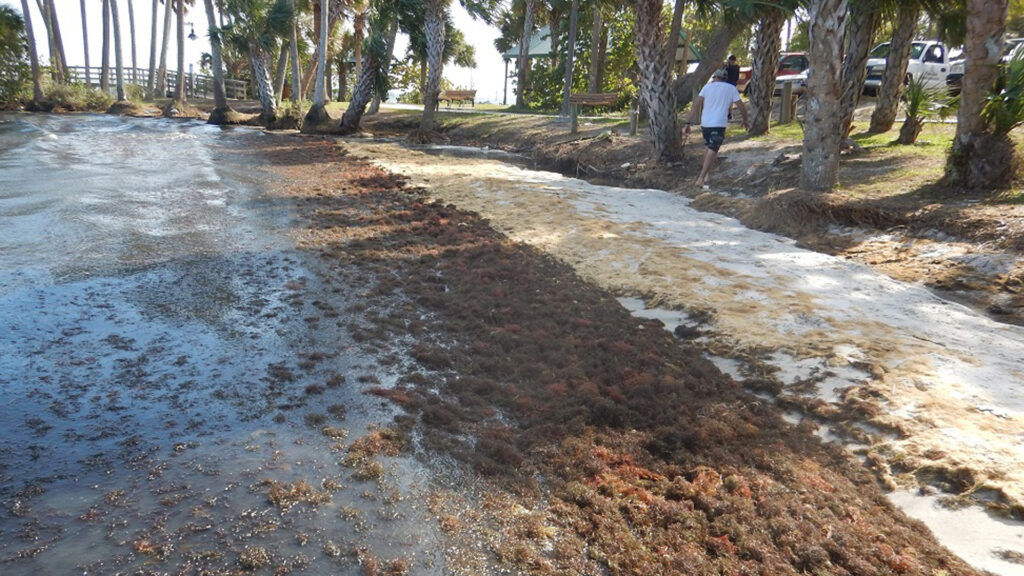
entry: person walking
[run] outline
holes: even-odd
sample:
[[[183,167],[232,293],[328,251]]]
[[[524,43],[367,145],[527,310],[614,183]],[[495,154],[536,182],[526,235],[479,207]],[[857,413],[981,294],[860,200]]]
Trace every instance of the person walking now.
[[[742,117],[742,127],[748,129],[748,117],[746,108],[736,87],[728,82],[728,71],[722,67],[713,74],[712,81],[703,87],[692,105],[684,130],[688,136],[692,125],[700,113],[700,124],[706,150],[700,174],[695,182],[697,186],[708,188],[707,181],[718,155],[718,151],[723,143],[729,114],[733,104],[736,103]]]
[[[740,67],[734,54],[733,54],[728,57],[725,69],[727,73],[726,81],[734,86],[738,86],[740,75]]]

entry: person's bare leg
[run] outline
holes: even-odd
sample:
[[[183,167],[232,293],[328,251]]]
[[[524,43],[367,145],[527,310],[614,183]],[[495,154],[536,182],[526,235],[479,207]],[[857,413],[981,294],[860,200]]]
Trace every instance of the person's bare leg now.
[[[717,152],[707,148],[704,159],[701,172],[696,182],[697,187],[705,184],[717,157]]]

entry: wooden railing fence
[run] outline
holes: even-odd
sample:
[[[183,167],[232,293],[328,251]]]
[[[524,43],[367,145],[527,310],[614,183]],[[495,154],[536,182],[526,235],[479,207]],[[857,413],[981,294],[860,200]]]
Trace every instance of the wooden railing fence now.
[[[213,77],[203,74],[185,73],[185,92],[187,97],[213,98]],[[229,99],[247,99],[248,83],[241,80],[225,79],[226,94]],[[149,70],[137,68],[124,68],[124,82],[144,87],[148,84]],[[172,97],[177,86],[178,75],[177,71],[167,70],[167,90],[166,97]],[[85,82],[87,76],[85,66],[70,66],[69,70],[72,76],[72,80],[78,82]],[[99,87],[102,71],[101,67],[89,67],[88,80],[92,86]],[[116,71],[112,66],[108,72],[108,78],[111,89],[116,85]]]

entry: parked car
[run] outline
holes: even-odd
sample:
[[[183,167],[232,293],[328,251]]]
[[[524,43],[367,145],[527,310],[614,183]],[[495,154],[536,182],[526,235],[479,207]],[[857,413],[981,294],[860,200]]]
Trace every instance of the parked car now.
[[[806,89],[806,83],[809,72],[809,56],[804,52],[782,53],[778,64],[774,94],[777,96],[782,94],[784,85],[788,82],[793,82],[793,94],[802,94]]]
[[[943,43],[936,41],[912,41],[911,53],[905,80],[918,79],[924,82],[925,86],[932,90],[943,90],[947,88],[947,79],[951,68],[949,51]],[[881,85],[883,72],[885,68],[890,49],[890,43],[886,42],[877,46],[871,51],[867,64],[868,74],[864,90],[866,94],[876,95]]]
[[[964,57],[954,58],[950,65],[950,70],[946,80],[947,87],[950,94],[955,95],[960,93],[965,63]],[[1021,53],[1021,47],[1024,46],[1024,38],[1012,38],[1004,41],[1004,47],[1002,56],[1000,62],[1004,65],[1013,59],[1016,55]]]

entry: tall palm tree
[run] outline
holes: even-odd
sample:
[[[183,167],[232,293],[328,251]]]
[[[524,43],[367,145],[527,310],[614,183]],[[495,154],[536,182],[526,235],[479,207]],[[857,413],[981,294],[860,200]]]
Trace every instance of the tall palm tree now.
[[[124,85],[124,76],[120,24],[117,0],[108,0],[110,8],[110,12],[112,20],[114,41],[115,64],[116,78],[116,93],[117,103],[126,101]]]
[[[871,117],[870,133],[882,133],[891,129],[895,121],[906,78],[913,40],[921,10],[920,0],[903,0],[898,9],[897,18],[883,75],[881,85],[878,90],[877,102]]]
[[[285,38],[281,44],[277,64],[275,68],[274,81],[274,94],[279,106],[283,101],[283,90],[288,68],[290,48],[290,38]]]
[[[968,189],[988,189],[1005,185],[1010,173],[1007,169],[1013,164],[1013,144],[1006,135],[995,132],[982,112],[997,80],[1008,7],[1008,0],[968,0],[965,49],[966,60],[958,113],[957,129],[946,167],[946,182]]]
[[[103,25],[102,30],[103,32],[101,54],[101,64],[100,89],[104,92],[109,92],[110,62],[110,34],[111,30],[110,17],[110,9],[109,0],[102,0],[102,13]]]
[[[83,43],[83,51],[85,67],[85,80],[87,85],[91,85],[91,76],[89,55],[88,38],[87,16],[86,7],[86,0],[80,0],[80,8],[82,25]]]
[[[291,100],[294,105],[299,103],[301,92],[301,78],[298,48],[298,19],[294,0],[290,0],[289,6],[293,12],[293,16],[290,29],[291,71]]]
[[[850,13],[845,46],[845,54],[843,64],[843,94],[841,102],[842,121],[841,126],[844,136],[849,134],[852,126],[853,116],[862,94],[867,74],[867,63],[874,34],[880,19],[880,13],[876,2],[869,0],[850,0],[849,5]]]
[[[363,60],[352,96],[339,124],[338,131],[344,135],[357,131],[364,112],[374,96],[386,93],[388,85],[387,71],[389,63],[387,52],[387,35],[393,21],[397,20],[396,8],[401,8],[402,1],[380,2],[375,6],[368,6],[369,33],[364,43]]]
[[[152,0],[152,7],[151,29],[150,42],[150,54],[146,90],[147,98],[153,98],[154,94],[156,67],[156,49],[158,37],[157,33],[158,19],[158,0]]]
[[[258,97],[261,103],[261,121],[269,127],[277,121],[278,111],[270,72],[269,55],[275,51],[279,40],[290,35],[294,15],[291,0],[225,0],[225,9],[233,20],[226,38],[236,50],[247,55],[252,68],[257,87]]]
[[[593,10],[590,52],[590,58],[588,74],[588,92],[593,93],[599,93],[601,90],[601,72],[603,68],[603,58],[606,46],[606,41],[607,37],[604,33],[604,22],[601,2],[595,2]]]
[[[26,30],[27,42],[29,51],[33,82],[33,97],[30,108],[34,109],[38,109],[43,105],[44,95],[42,88],[41,73],[33,28],[28,4],[28,0],[21,0],[23,16]]]
[[[170,40],[172,21],[172,16],[173,0],[164,0],[165,5],[164,16],[164,23],[159,65],[155,87],[156,95],[163,98],[167,91],[167,57]]]
[[[224,79],[224,71],[222,55],[222,44],[221,31],[218,26],[214,8],[213,0],[204,0],[205,9],[208,23],[209,37],[211,48],[211,63],[213,79],[213,89],[215,106],[208,119],[209,124],[223,124],[229,122],[234,112],[230,107],[227,101]]]
[[[393,59],[398,30],[399,26],[397,18],[392,21],[388,31],[385,57],[386,65],[384,73],[386,74],[390,72]],[[375,94],[367,113],[369,115],[378,114],[381,101],[383,96],[379,94]]]
[[[523,27],[519,47],[519,51],[517,63],[517,79],[516,102],[516,107],[525,107],[527,104],[525,96],[526,87],[530,63],[529,51],[533,30],[534,15],[536,7],[537,0],[525,0]]]
[[[445,34],[445,12],[448,7],[448,0],[426,0],[426,8],[424,22],[424,31],[426,40],[428,81],[424,84],[424,112],[421,120],[420,129],[422,133],[426,134],[434,131],[434,114],[437,106],[443,67],[443,54]]]
[[[762,16],[757,27],[752,65],[752,76],[748,85],[751,115],[748,133],[752,135],[761,135],[769,131],[772,102],[781,48],[781,33],[786,19],[787,13],[779,9],[770,9]]]
[[[806,97],[808,101],[805,120],[801,178],[801,186],[808,190],[823,191],[830,190],[838,180],[840,152],[845,135],[841,133],[839,104],[842,93],[841,75],[843,40],[847,22],[847,0],[811,0],[809,8],[810,16],[810,67],[814,72],[808,76]]]
[[[563,90],[563,94],[562,107],[561,111],[563,116],[568,116],[570,112],[570,99],[573,81],[575,62],[575,54],[579,7],[579,0],[573,0],[570,9],[570,15],[569,36],[567,42],[567,46],[565,70],[565,78]],[[681,4],[683,0],[678,0]]]
[[[641,96],[649,114],[649,129],[656,159],[669,161],[679,159],[682,151],[680,135],[676,114],[675,97],[672,91],[669,65],[665,57],[664,31],[661,0],[635,0],[636,24],[637,62],[639,68]]]
[[[185,0],[176,0],[176,7],[177,52],[177,80],[174,101],[182,105],[186,102],[185,79],[185,74],[184,70],[185,66],[185,35],[184,31],[185,5]]]
[[[138,83],[138,70],[137,51],[133,0],[126,0],[128,10],[130,29],[131,60],[132,62],[132,82],[136,84]]]
[[[52,67],[51,71],[54,81],[59,84],[65,83],[70,77],[56,10],[52,0],[37,0],[37,5],[42,15],[48,34]]]
[[[308,131],[318,128],[331,119],[326,110],[325,91],[325,83],[329,20],[329,0],[320,0],[320,19],[321,27],[319,35],[318,62],[316,81],[312,106],[307,113],[303,121],[303,130]]]

